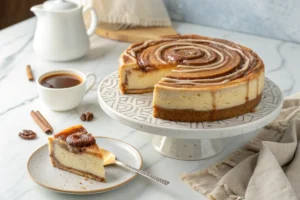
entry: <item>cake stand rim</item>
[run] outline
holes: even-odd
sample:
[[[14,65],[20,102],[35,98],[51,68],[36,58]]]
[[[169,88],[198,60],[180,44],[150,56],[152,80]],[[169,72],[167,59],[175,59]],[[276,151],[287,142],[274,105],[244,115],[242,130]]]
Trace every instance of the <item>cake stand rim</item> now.
[[[131,120],[127,117],[125,117],[121,114],[107,105],[102,98],[100,92],[100,88],[104,80],[105,80],[110,76],[116,73],[118,71],[114,71],[106,76],[100,83],[97,88],[97,92],[98,100],[100,106],[105,113],[111,117],[130,127],[138,130],[156,135],[178,138],[187,139],[215,139],[231,137],[248,133],[252,132],[264,127],[275,119],[279,114],[282,108],[284,96],[279,86],[269,79],[277,88],[280,92],[281,100],[280,104],[272,112],[260,119],[243,124],[231,127],[216,128],[204,129],[199,129],[183,128],[177,127],[173,129],[169,127],[160,126],[151,124],[146,122],[142,122],[134,120]]]

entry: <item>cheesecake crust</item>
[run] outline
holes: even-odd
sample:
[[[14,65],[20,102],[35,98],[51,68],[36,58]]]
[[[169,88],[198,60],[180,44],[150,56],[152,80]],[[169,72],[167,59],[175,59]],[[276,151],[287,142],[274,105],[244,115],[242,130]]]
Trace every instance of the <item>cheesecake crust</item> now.
[[[124,88],[123,90],[125,92],[122,94],[126,94],[124,93],[129,94],[140,94],[153,92],[154,88],[153,86],[152,88],[138,89],[130,89],[126,90],[126,93]]]
[[[154,117],[163,119],[167,120],[185,122],[195,122],[214,121],[226,119],[242,115],[249,112],[254,111],[255,108],[259,103],[262,97],[261,93],[255,99],[248,101],[244,104],[224,109],[218,109],[207,111],[198,111],[187,109],[170,109],[162,108],[155,106],[154,107]]]

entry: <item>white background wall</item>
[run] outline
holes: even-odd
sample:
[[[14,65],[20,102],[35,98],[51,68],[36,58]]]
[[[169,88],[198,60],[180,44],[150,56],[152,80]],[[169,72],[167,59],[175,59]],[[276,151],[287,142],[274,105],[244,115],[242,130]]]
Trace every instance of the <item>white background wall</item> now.
[[[300,0],[164,0],[170,15],[172,19],[182,21],[226,29],[259,35],[271,38],[283,39],[289,41],[300,42]]]

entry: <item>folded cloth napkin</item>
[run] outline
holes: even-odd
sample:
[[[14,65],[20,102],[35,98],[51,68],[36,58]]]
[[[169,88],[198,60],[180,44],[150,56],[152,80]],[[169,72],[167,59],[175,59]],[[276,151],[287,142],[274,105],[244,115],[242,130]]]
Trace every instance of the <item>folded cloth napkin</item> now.
[[[99,23],[104,25],[111,24],[123,24],[130,25],[130,27],[137,26],[149,27],[150,26],[170,26],[171,22],[168,13],[162,0],[74,0],[80,3],[86,7],[92,7],[96,10],[99,22]]]
[[[197,172],[183,175],[181,179],[195,190],[203,194],[207,195],[208,199],[215,200],[298,200],[300,196],[300,143],[298,142],[300,139],[300,94],[296,94],[289,98],[285,99],[282,110],[277,119],[263,129],[256,137],[241,148],[219,163],[212,166],[204,170]]]

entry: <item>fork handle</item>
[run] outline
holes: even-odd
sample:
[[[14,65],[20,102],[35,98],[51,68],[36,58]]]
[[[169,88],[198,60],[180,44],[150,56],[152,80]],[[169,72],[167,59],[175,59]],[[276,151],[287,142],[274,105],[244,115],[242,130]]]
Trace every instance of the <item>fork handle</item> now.
[[[170,182],[161,178],[155,176],[145,171],[137,169],[131,166],[125,164],[119,161],[116,161],[116,164],[130,170],[139,174],[147,178],[156,182],[165,186],[169,184]]]

